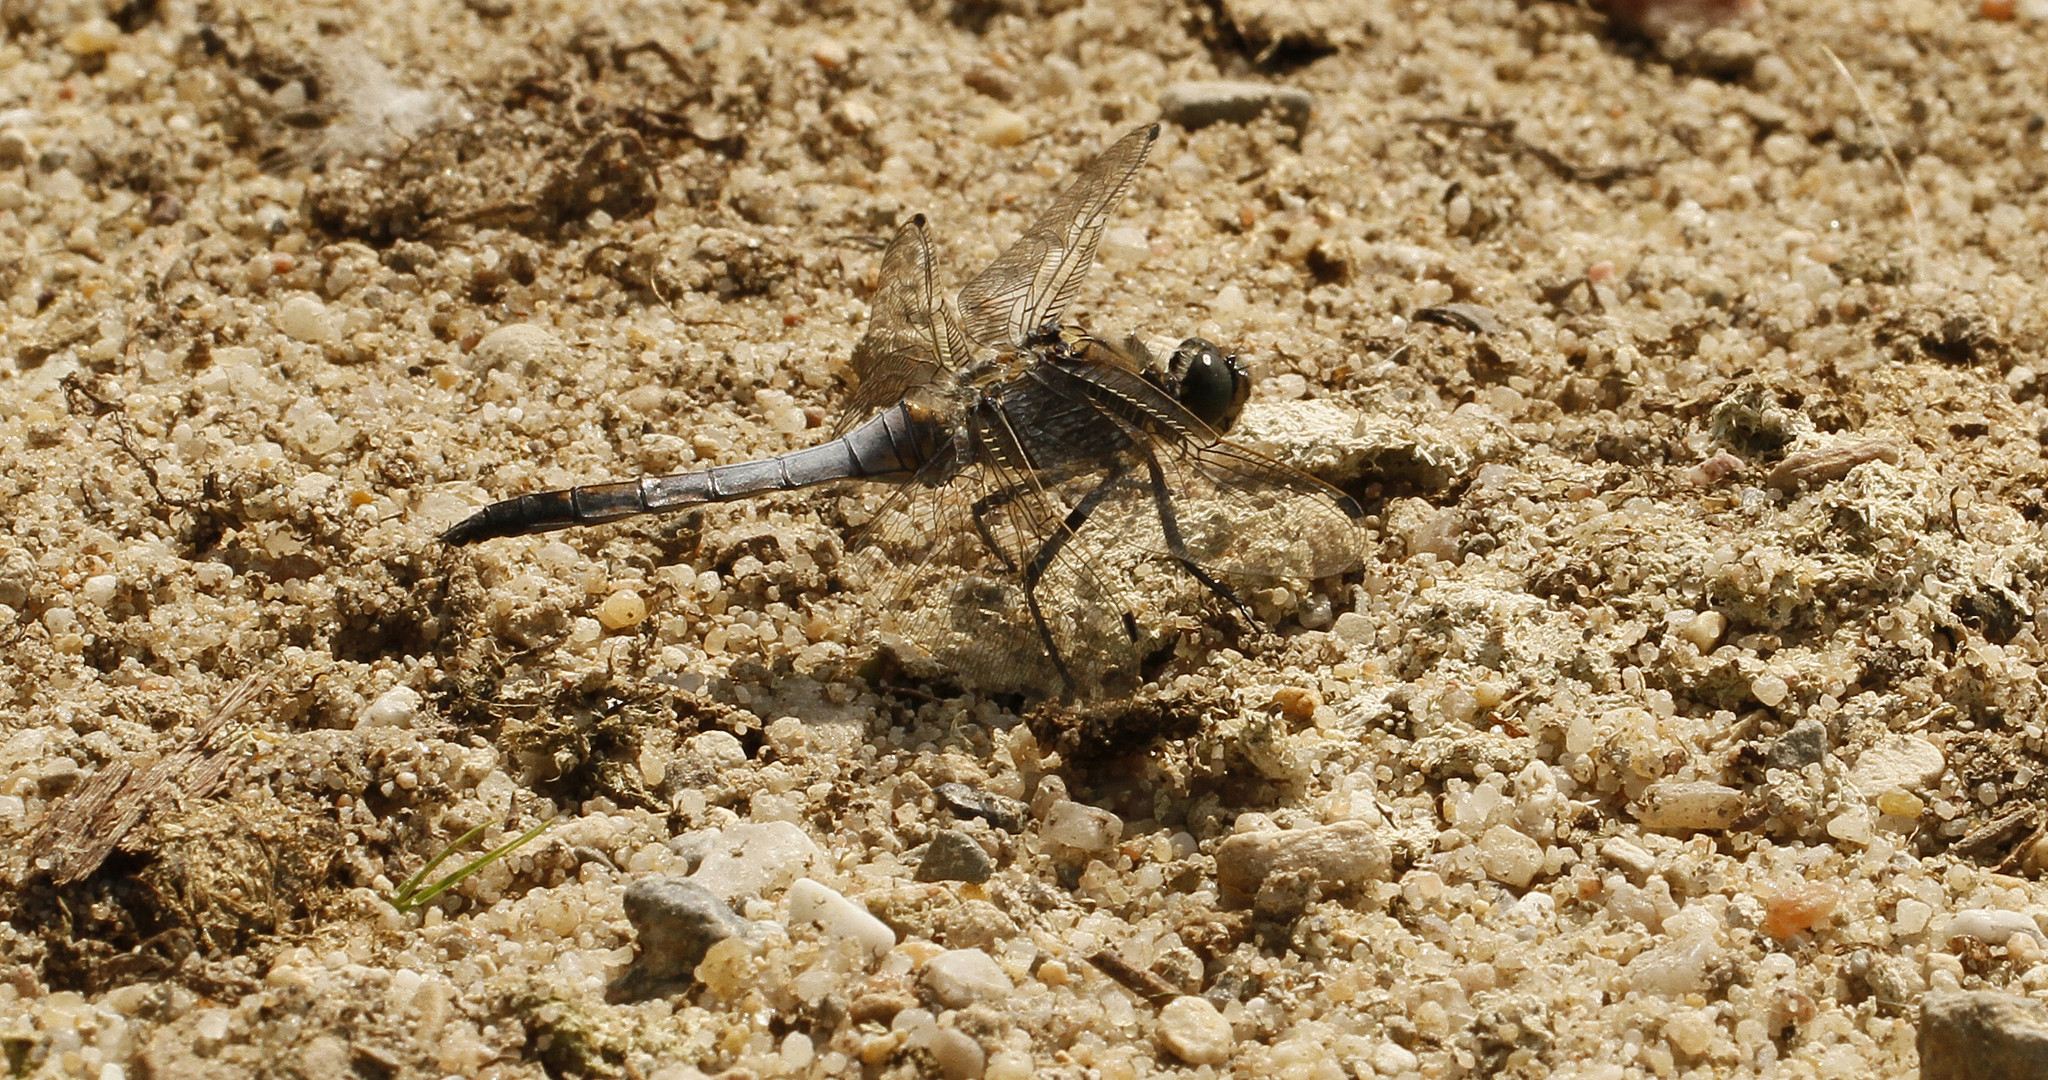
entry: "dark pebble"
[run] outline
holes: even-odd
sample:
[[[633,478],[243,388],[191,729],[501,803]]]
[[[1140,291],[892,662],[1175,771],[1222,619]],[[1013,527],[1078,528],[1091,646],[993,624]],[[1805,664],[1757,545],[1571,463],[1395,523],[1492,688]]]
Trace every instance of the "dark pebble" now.
[[[1807,765],[1821,761],[1827,749],[1827,733],[1825,725],[1818,720],[1809,717],[1801,720],[1771,745],[1767,753],[1768,767],[1797,771]]]
[[[1178,81],[1167,87],[1159,99],[1163,117],[1185,129],[1194,129],[1220,122],[1247,124],[1270,110],[1280,122],[1297,130],[1305,128],[1313,110],[1314,98],[1309,92],[1293,87],[1250,81],[1225,80]]]
[[[971,837],[953,830],[942,830],[934,835],[915,874],[915,880],[919,882],[958,881],[973,883],[985,882],[991,875],[994,864],[985,849]]]
[[[710,947],[718,941],[747,934],[751,925],[702,884],[678,878],[644,878],[629,886],[622,901],[625,912],[637,934],[637,954],[629,970],[609,989],[608,998],[615,1002],[629,1002],[670,995],[687,989],[694,981],[694,971]]]
[[[942,803],[957,816],[979,818],[998,828],[1011,833],[1020,832],[1029,811],[1028,805],[1021,801],[985,792],[963,783],[950,782],[939,785],[933,790]]]

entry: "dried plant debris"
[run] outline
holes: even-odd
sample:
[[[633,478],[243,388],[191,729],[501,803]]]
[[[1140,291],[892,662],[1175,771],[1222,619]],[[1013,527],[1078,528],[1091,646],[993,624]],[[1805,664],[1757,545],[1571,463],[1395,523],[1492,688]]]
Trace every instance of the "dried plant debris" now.
[[[249,727],[236,716],[265,692],[268,680],[259,674],[246,678],[186,740],[180,748],[139,768],[126,761],[111,762],[70,792],[60,806],[41,822],[30,843],[30,857],[58,887],[75,884],[96,872],[109,855],[155,812],[204,800],[220,789],[246,749]]]

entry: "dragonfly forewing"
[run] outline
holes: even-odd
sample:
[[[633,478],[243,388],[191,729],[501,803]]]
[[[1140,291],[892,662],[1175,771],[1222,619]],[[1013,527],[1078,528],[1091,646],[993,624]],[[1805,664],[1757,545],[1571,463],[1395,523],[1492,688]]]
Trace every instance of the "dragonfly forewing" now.
[[[1161,129],[1156,124],[1132,131],[1084,167],[1070,187],[1012,245],[961,289],[959,305],[966,332],[973,341],[1000,349],[1016,346],[1061,316],[1091,266],[1107,219],[1124,197]]]

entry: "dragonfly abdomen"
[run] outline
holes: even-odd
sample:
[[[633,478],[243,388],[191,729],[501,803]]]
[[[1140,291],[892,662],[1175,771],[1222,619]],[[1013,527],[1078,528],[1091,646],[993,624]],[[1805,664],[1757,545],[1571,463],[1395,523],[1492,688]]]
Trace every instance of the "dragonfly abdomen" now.
[[[944,438],[944,427],[926,408],[902,402],[882,412],[841,437],[819,445],[770,458],[718,466],[690,472],[589,485],[522,495],[490,504],[442,533],[441,540],[454,546],[505,536],[524,535],[741,498],[764,492],[797,489],[840,480],[863,479],[900,482],[910,478]]]

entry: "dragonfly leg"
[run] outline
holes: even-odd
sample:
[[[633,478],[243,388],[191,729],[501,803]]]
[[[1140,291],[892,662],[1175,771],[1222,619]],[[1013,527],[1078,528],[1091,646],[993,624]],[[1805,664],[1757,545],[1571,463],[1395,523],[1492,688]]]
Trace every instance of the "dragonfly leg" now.
[[[1020,570],[1003,546],[998,543],[986,517],[990,512],[999,510],[1017,501],[1023,494],[1059,484],[1071,478],[1078,470],[1071,466],[1039,471],[1032,480],[1018,482],[984,496],[971,504],[970,511],[977,533],[988,550],[1000,560],[1005,572],[1014,575],[1020,574]]]
[[[1148,448],[1143,450],[1151,487],[1169,554],[1192,576],[1218,597],[1238,610],[1250,622],[1254,620],[1250,609],[1232,590],[1202,568],[1188,553],[1166,478],[1155,453]]]
[[[1054,534],[1039,546],[1021,576],[1028,608],[1050,657],[1070,692],[1077,692],[1078,686],[1068,669],[1049,630],[1037,598],[1037,587],[1046,571],[1064,548],[1068,540],[1074,536],[1127,473],[1127,465],[1120,459],[1089,492],[1075,504]],[[1126,611],[1122,616],[1122,625],[1134,641],[1138,637],[1134,617]]]
[[[1004,549],[996,540],[987,520],[986,515],[1015,501],[1017,488],[1004,489],[982,497],[971,505],[970,512],[975,528],[986,548],[999,559],[1005,572],[1012,575],[1019,574],[1019,569]]]

